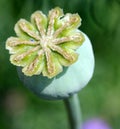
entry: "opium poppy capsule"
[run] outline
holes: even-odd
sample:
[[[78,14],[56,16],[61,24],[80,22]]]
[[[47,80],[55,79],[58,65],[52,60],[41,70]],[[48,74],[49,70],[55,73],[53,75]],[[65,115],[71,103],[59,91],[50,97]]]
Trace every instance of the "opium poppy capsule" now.
[[[6,49],[8,49],[11,55],[10,58],[11,63],[17,66],[18,72],[19,77],[26,87],[27,87],[33,92],[39,96],[43,98],[50,99],[62,99],[66,98],[82,89],[88,83],[92,76],[94,68],[94,57],[92,48],[91,43],[88,37],[82,32],[78,28],[81,24],[81,19],[79,15],[70,13],[64,14],[62,8],[57,7],[49,11],[48,17],[40,11],[34,12],[31,16],[31,22],[21,19],[17,22],[15,26],[15,31],[18,37],[10,37],[6,42]]]

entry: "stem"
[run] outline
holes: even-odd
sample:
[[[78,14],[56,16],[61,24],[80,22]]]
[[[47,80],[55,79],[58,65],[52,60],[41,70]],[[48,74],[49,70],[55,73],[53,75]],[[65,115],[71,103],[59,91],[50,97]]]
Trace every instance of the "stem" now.
[[[80,108],[78,95],[76,94],[73,95],[68,98],[64,100],[65,105],[67,110],[69,122],[71,129],[81,129],[81,127],[80,127],[82,122],[81,121],[81,113]]]

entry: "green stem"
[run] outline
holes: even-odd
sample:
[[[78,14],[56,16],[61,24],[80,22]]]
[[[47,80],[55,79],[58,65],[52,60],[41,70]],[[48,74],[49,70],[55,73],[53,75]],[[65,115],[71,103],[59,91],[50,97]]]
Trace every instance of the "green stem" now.
[[[81,121],[81,113],[80,108],[78,95],[76,94],[75,94],[70,97],[64,100],[65,105],[67,110],[69,121],[71,129],[81,129],[81,127],[80,127],[82,122]]]

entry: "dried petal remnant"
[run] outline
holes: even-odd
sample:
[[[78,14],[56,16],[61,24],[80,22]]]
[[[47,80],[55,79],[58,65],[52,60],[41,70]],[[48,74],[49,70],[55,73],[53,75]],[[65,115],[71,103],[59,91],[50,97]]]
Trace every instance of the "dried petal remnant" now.
[[[20,19],[15,26],[15,31],[18,37],[10,37],[6,42],[6,49],[8,49],[11,55],[10,59],[11,63],[17,66],[22,66],[23,68],[22,70],[24,74],[28,76],[37,75],[41,73],[45,76],[51,78],[62,72],[63,69],[62,66],[68,66],[72,64],[77,61],[78,57],[78,55],[75,51],[83,42],[84,41],[84,37],[80,31],[78,29],[81,23],[81,19],[78,14],[70,14],[70,13],[63,15],[63,10],[57,7],[49,11],[48,17],[41,12],[42,11],[37,11],[32,14],[31,18],[31,22],[29,22],[23,19]]]

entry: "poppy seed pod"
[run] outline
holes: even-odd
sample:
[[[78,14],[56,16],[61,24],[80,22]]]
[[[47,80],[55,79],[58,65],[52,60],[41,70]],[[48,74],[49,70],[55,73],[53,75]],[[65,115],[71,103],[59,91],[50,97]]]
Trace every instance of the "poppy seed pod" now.
[[[18,70],[18,74],[21,80],[24,84],[27,87],[39,96],[48,99],[63,99],[77,92],[86,85],[91,78],[93,73],[94,67],[94,57],[92,47],[89,38],[82,32],[77,29],[81,23],[81,19],[78,14],[71,14],[69,13],[64,15],[62,9],[57,7],[49,11],[48,18],[41,11],[37,11],[31,15],[31,23],[23,19],[19,20],[15,26],[15,31],[18,37],[10,37],[6,42],[6,49],[8,49],[11,55],[10,60],[12,64],[16,65]]]

